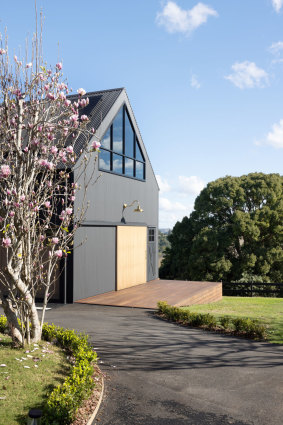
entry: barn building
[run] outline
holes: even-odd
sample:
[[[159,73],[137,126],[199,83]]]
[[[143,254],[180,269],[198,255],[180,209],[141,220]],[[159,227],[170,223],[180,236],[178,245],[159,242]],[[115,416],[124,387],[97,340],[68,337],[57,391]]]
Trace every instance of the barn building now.
[[[65,271],[61,273],[60,280],[54,298],[70,303],[96,295],[112,291],[117,291],[153,280],[158,277],[158,185],[132,109],[125,88],[116,89],[87,93],[90,102],[84,111],[89,117],[101,144],[98,163],[95,170],[94,180],[101,175],[95,184],[88,186],[87,198],[90,202],[85,219],[75,235],[74,246],[79,245],[81,241],[86,241],[67,258]],[[79,196],[75,202],[75,211],[79,204]]]

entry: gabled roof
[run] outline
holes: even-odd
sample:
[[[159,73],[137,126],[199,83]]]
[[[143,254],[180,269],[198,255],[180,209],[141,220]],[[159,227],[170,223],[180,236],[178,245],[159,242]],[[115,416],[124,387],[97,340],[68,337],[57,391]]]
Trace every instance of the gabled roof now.
[[[89,97],[89,104],[84,108],[80,110],[80,115],[86,114],[90,121],[88,124],[88,128],[92,128],[97,129],[105,118],[120,94],[125,89],[121,88],[116,88],[118,89],[113,89],[91,92],[86,93],[83,98]],[[74,148],[75,152],[79,157],[81,151],[85,146],[86,141],[83,136],[79,136]],[[72,101],[72,102],[78,100],[78,95],[71,95],[67,98]]]

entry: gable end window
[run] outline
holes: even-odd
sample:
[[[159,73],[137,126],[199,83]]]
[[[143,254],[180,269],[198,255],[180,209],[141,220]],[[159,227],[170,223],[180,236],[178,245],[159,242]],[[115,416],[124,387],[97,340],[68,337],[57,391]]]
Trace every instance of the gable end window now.
[[[119,111],[111,125],[106,132],[101,142],[99,158],[99,170],[106,171],[145,181],[145,159],[141,149],[127,110],[125,104]]]

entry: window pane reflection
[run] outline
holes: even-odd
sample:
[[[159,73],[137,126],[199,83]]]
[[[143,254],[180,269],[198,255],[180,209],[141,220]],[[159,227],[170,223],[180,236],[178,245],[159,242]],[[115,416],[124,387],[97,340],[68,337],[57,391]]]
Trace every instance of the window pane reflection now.
[[[110,159],[111,157],[111,153],[103,150],[102,148],[99,154],[99,168],[102,169],[109,171],[110,171],[111,167],[111,163]]]
[[[116,117],[113,123],[113,150],[114,152],[123,153],[123,108],[121,108]]]
[[[141,161],[144,161],[144,158],[140,149],[137,139],[136,140],[136,153],[135,158]]]
[[[125,105],[121,107],[114,120],[106,132],[101,142],[101,151],[99,155],[99,168],[102,170],[134,178],[141,180],[145,180],[145,159],[139,144],[138,139],[133,127]]]
[[[134,156],[134,133],[130,122],[128,116],[128,115],[125,111],[125,155],[132,157]]]
[[[144,179],[144,164],[140,162],[136,161],[136,173],[135,177],[139,179]]]
[[[131,159],[125,157],[125,175],[133,177],[134,173],[134,161]]]
[[[113,154],[113,170],[115,173],[122,174],[123,172],[123,160],[122,162],[123,157],[119,155]]]
[[[106,133],[102,140],[101,145],[102,148],[105,148],[110,150],[110,128],[109,128]]]

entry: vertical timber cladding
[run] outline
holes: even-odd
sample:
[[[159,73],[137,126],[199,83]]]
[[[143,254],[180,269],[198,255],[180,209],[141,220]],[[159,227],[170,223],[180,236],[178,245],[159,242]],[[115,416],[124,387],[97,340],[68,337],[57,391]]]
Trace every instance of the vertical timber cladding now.
[[[141,226],[117,226],[117,290],[123,289],[143,283],[147,282],[147,227]]]

